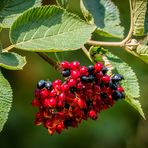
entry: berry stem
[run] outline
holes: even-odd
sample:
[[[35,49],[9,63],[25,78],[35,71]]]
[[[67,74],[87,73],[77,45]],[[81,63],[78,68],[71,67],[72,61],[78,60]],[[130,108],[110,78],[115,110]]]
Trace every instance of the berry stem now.
[[[58,68],[58,62],[57,62],[51,58],[50,57],[49,58],[47,54],[39,52],[37,52],[38,55],[48,63],[57,70]]]
[[[89,58],[92,63],[93,63],[93,62],[90,56],[89,52],[86,48],[85,46],[81,46],[82,51],[83,51],[88,58]]]

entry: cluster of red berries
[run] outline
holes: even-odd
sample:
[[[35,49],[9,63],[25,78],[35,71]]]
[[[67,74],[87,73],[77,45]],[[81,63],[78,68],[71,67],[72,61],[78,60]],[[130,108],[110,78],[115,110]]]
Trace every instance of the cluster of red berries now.
[[[65,79],[64,83],[60,80],[55,80],[54,82],[48,81],[40,80],[37,85],[37,89],[35,91],[35,98],[32,102],[32,106],[37,106],[40,110],[36,113],[35,122],[36,125],[44,124],[45,128],[47,128],[51,136],[54,132],[61,133],[62,130],[69,127],[77,127],[78,123],[89,118],[96,120],[97,118],[97,113],[110,107],[119,99],[124,98],[124,89],[120,86],[120,82],[123,78],[123,76],[119,74],[114,74],[111,78],[107,73],[107,68],[101,63],[96,63],[95,65],[91,65],[87,67],[85,66],[80,66],[80,62],[76,61],[70,63],[66,61],[60,63],[59,67],[62,74]]]

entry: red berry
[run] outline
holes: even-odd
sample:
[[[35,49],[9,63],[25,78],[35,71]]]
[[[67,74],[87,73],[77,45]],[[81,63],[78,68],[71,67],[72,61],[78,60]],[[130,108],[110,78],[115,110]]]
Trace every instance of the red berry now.
[[[62,84],[61,86],[61,90],[64,91],[68,91],[69,89],[69,85],[67,84]]]
[[[110,79],[111,78],[107,75],[105,75],[102,77],[102,81],[106,84],[109,83]]]
[[[58,98],[61,102],[62,101],[65,100],[66,96],[64,93],[61,93]]]
[[[83,109],[84,108],[86,108],[86,102],[84,100],[80,99],[79,98],[77,102],[79,107]]]
[[[76,85],[76,80],[72,78],[70,80],[69,78],[68,85],[71,87]]]
[[[44,124],[45,128],[48,128],[52,126],[52,122],[49,118]]]
[[[84,83],[80,82],[77,84],[77,88],[78,90],[82,90],[84,85],[82,84]]]
[[[32,100],[32,106],[36,107],[35,106],[37,107],[41,105],[40,104],[39,100],[35,98],[35,99]]]
[[[45,107],[49,107],[54,108],[56,106],[57,100],[56,98],[52,97],[53,98],[48,98],[44,100],[44,103],[43,103]]]
[[[55,89],[51,90],[51,91],[49,95],[52,97],[56,96],[57,93]]]
[[[60,63],[60,66],[64,69],[69,69],[70,67],[70,65],[68,61],[64,61]]]
[[[70,64],[70,68],[74,70],[77,69],[81,68],[80,67],[80,63],[77,61],[72,62]]]
[[[56,130],[59,134],[61,133],[64,128],[64,123],[62,121],[61,123],[57,125]]]
[[[57,87],[55,86],[60,85],[62,84],[62,81],[58,79],[56,80],[52,83],[53,87]]]
[[[40,96],[40,89],[36,89],[34,94],[36,98],[39,98]]]
[[[94,65],[95,71],[96,72],[98,72],[102,70],[103,66],[103,64],[99,62]]]
[[[88,112],[88,116],[94,120],[98,119],[97,118],[97,112],[96,111],[92,109],[93,110],[91,110]]]
[[[45,99],[47,96],[48,98],[49,92],[47,89],[42,89],[44,90],[41,90],[40,96],[41,94],[41,99]]]
[[[117,89],[119,92],[123,92],[125,90],[120,86],[118,86]]]
[[[80,74],[84,74],[82,75],[88,74],[88,71],[86,67],[85,66],[81,66],[83,67],[80,67]]]
[[[79,77],[80,76],[80,72],[77,70],[72,70],[71,73],[71,77],[75,79]]]

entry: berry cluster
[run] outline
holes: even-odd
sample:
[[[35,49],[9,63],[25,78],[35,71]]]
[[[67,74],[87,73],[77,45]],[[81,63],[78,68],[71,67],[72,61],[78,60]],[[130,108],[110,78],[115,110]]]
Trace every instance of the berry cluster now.
[[[119,74],[114,74],[111,78],[107,73],[107,68],[101,63],[97,63],[94,65],[89,65],[88,67],[84,66],[80,66],[80,62],[76,61],[70,63],[66,61],[61,63],[59,68],[65,80],[63,84],[61,80],[55,80],[54,82],[48,81],[40,80],[37,85],[37,89],[35,91],[35,98],[32,102],[32,106],[37,106],[40,110],[36,113],[35,122],[36,125],[44,124],[44,125],[48,130],[51,135],[56,131],[57,133],[61,133],[62,130],[69,127],[69,126],[73,127],[77,127],[78,123],[89,118],[96,120],[97,118],[97,113],[110,107],[119,99],[124,98],[124,89],[120,86],[120,82],[123,78],[123,76]]]

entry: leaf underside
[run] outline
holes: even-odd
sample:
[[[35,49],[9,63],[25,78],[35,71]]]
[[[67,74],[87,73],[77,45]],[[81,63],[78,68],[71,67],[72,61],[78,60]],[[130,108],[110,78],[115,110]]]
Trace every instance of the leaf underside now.
[[[85,22],[78,17],[65,11],[64,9],[54,6],[44,6],[46,7],[42,7],[34,8],[28,11],[18,18],[14,23],[11,29],[10,36],[12,44],[14,44],[16,48],[22,49],[25,50],[43,52],[52,52],[70,50],[78,49],[90,39],[91,35],[91,34],[95,29],[96,28],[94,25],[90,25]]]
[[[26,64],[26,60],[25,57],[23,57],[16,53],[12,52],[2,52],[4,53],[0,53],[0,67],[1,67],[12,70],[21,70],[24,66]]]
[[[91,23],[94,22],[94,23],[97,27],[96,32],[97,33],[100,35],[107,37],[112,37],[123,38],[124,34],[124,29],[120,24],[120,16],[118,8],[117,8],[111,0],[94,0],[90,2],[90,0],[81,0],[81,9],[83,14],[87,21]]]
[[[135,10],[134,8],[135,13],[134,18],[134,30],[133,35],[138,36],[142,36],[148,33],[148,1],[146,0],[134,0]]]
[[[9,83],[4,77],[1,72],[0,70],[0,132],[2,131],[3,127],[6,122],[8,118],[8,113],[10,110],[12,102],[12,91]]]
[[[41,1],[43,0],[0,0],[0,26],[4,28],[10,28],[11,26],[18,16],[20,16],[22,13],[30,8],[34,7],[41,6]]]

